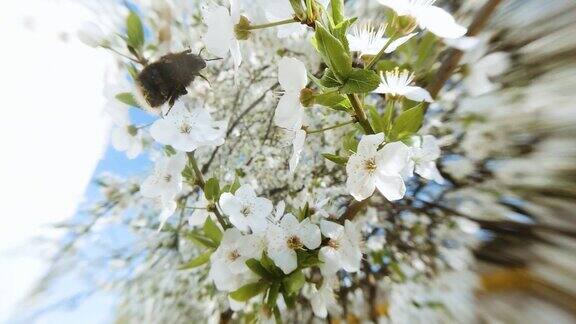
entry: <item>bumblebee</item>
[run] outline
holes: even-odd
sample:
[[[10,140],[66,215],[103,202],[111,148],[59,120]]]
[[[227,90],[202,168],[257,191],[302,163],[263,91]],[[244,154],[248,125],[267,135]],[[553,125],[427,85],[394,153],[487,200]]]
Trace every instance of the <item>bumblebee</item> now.
[[[158,108],[167,102],[171,108],[178,98],[183,95],[187,94],[186,88],[192,83],[197,75],[206,80],[206,78],[199,73],[206,67],[206,61],[200,55],[192,54],[190,49],[179,53],[170,53],[161,57],[160,59],[148,65],[137,75],[136,84],[142,98],[151,108]]]

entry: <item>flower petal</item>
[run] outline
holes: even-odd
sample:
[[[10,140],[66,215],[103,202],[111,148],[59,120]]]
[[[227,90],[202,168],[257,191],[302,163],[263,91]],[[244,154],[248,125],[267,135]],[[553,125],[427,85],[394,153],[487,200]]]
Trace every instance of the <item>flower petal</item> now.
[[[359,142],[357,150],[357,154],[364,155],[373,155],[377,151],[378,147],[384,140],[384,133],[377,133],[379,134],[368,135],[364,135]]]
[[[374,177],[367,174],[348,174],[347,179],[346,186],[347,190],[357,201],[361,201],[365,199],[370,197],[373,193],[375,189]]]
[[[275,113],[274,120],[276,126],[292,130],[296,130],[301,128],[304,111],[300,103],[299,93],[293,92],[287,92],[281,97],[279,102]]]
[[[383,174],[394,175],[399,174],[405,167],[408,162],[410,150],[406,145],[401,142],[394,142],[385,145],[378,153],[379,158],[377,160],[378,166],[378,171]]]
[[[393,52],[399,47],[408,41],[414,36],[418,33],[410,33],[410,34],[403,36],[397,39],[390,43],[390,45],[386,48],[385,53],[391,53]]]
[[[405,183],[400,175],[394,176],[380,175],[375,178],[375,186],[379,191],[387,200],[392,201],[398,200],[403,198],[405,194],[406,190]]]
[[[308,81],[307,76],[307,72],[304,63],[297,59],[287,57],[283,57],[279,63],[278,78],[281,85],[284,90],[288,92],[300,92],[306,85]]]
[[[437,168],[436,163],[435,161],[426,161],[417,164],[415,170],[415,172],[424,178],[430,180],[432,180],[440,184],[444,183],[444,179],[441,175]]]
[[[464,36],[468,32],[466,28],[456,23],[451,14],[440,8],[435,6],[419,6],[414,8],[414,14],[420,26],[427,29],[436,35],[443,38],[458,38]]]
[[[310,218],[305,218],[300,224],[299,228],[298,235],[302,242],[307,248],[311,249],[315,249],[319,247],[321,242],[321,235],[320,230],[316,224],[311,223]]]
[[[414,86],[405,86],[403,95],[408,99],[419,102],[425,101],[426,102],[432,102],[434,101],[429,92],[426,90],[420,87]]]
[[[289,165],[290,173],[294,172],[299,162],[304,145],[306,137],[306,131],[305,131],[301,129],[300,130],[296,130],[296,134],[293,141],[293,152],[291,157],[289,161]]]
[[[270,257],[274,262],[285,274],[289,274],[297,268],[297,256],[295,251],[290,249],[286,247],[287,248],[275,249],[268,249],[268,253]]]
[[[343,234],[344,230],[344,226],[341,225],[331,221],[321,220],[320,224],[321,232],[323,235],[329,238],[333,239],[337,239]]]
[[[402,16],[407,14],[409,11],[410,5],[409,0],[378,0],[381,4],[393,10],[398,16]]]

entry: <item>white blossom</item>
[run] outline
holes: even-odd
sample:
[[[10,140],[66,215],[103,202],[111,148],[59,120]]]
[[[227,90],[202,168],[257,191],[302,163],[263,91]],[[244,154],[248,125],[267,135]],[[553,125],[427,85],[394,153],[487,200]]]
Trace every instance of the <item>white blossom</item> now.
[[[293,214],[287,214],[281,219],[280,223],[269,226],[267,233],[268,247],[268,252],[269,256],[274,262],[284,273],[288,274],[297,268],[297,256],[296,251],[304,248],[315,249],[321,244],[321,237],[320,230],[317,225],[311,223],[309,217],[300,223]]]
[[[403,173],[408,177],[412,177],[414,172],[428,180],[432,180],[440,184],[445,181],[439,172],[435,162],[440,156],[441,152],[436,138],[431,135],[426,135],[421,137],[415,137],[415,144],[410,149],[410,160]]]
[[[324,263],[319,267],[324,275],[329,275],[333,274],[341,268],[348,272],[356,272],[360,270],[362,257],[361,246],[362,240],[360,230],[358,226],[347,219],[344,226],[330,221],[322,220],[320,223],[320,228],[323,235],[328,238],[327,246],[323,246],[319,252],[319,259]]]
[[[333,277],[325,277],[322,285],[318,288],[314,285],[312,285],[312,290],[310,294],[309,298],[312,308],[314,315],[321,318],[326,318],[328,314],[328,310],[336,309],[338,305],[334,291],[334,286],[337,280]]]
[[[230,9],[222,6],[211,4],[203,8],[203,17],[207,27],[207,31],[203,38],[206,48],[213,54],[219,57],[226,57],[229,52],[233,59],[236,70],[240,65],[242,61],[242,55],[240,49],[240,44],[235,34],[235,27],[240,21],[240,9],[238,0],[230,0]]]
[[[444,38],[458,38],[463,36],[467,33],[467,29],[456,23],[451,14],[440,8],[433,5],[436,0],[377,0],[383,5],[392,9],[399,16],[407,16],[412,18],[422,29],[426,29],[438,36]]]
[[[307,82],[307,72],[303,62],[294,58],[283,57],[279,64],[278,76],[279,82],[285,92],[278,103],[274,118],[275,125],[291,130],[296,130],[301,128],[303,121],[304,112],[303,107],[300,101],[300,95],[302,90],[306,87]]]
[[[209,274],[210,279],[212,279],[218,290],[225,291],[230,291],[235,289],[249,281],[255,277],[245,263],[248,259],[260,256],[257,251],[253,249],[250,236],[243,236],[241,232],[235,228],[230,228],[225,231],[219,246],[210,258],[211,264]]]
[[[420,87],[411,85],[415,75],[406,70],[401,71],[397,68],[393,70],[380,73],[381,82],[378,88],[373,91],[374,93],[385,94],[394,97],[404,97],[411,100],[421,102],[421,101],[430,102],[434,102],[428,91]]]
[[[170,145],[177,150],[187,152],[191,152],[200,147],[209,146],[218,146],[223,144],[227,125],[227,121],[214,121],[207,110],[202,108],[197,108],[189,109],[182,101],[178,101],[172,108],[168,115],[154,122],[150,130],[152,137],[158,142],[165,145]]]
[[[264,0],[261,4],[265,13],[266,19],[270,22],[274,22],[289,19],[294,17],[294,11],[289,1],[279,0]],[[306,26],[299,23],[293,23],[289,24],[276,26],[277,32],[277,37],[282,38],[294,35],[300,35],[305,32]]]
[[[126,152],[126,156],[130,159],[133,159],[140,155],[143,149],[142,135],[138,130],[130,126],[128,127],[115,127],[112,132],[111,136],[111,140],[113,147],[117,150],[122,152]]]
[[[354,52],[359,52],[360,56],[369,55],[377,55],[383,47],[388,43],[389,38],[385,37],[385,25],[380,25],[376,28],[370,23],[365,23],[363,24],[357,24],[352,26],[350,31],[346,36],[349,43],[350,50]],[[391,42],[386,49],[384,53],[392,53],[399,47],[405,43],[417,33],[411,33],[401,37]]]
[[[384,133],[363,136],[358,145],[357,152],[351,155],[346,165],[347,177],[346,187],[348,191],[356,200],[361,201],[371,196],[376,188],[383,194],[385,198],[391,201],[401,199],[404,195],[406,190],[404,182],[400,173],[407,166],[409,155],[409,148],[404,144],[400,142],[388,143],[382,149],[378,150],[379,145],[383,144],[384,138]]]
[[[140,192],[144,197],[153,198],[157,198],[159,197],[165,201],[172,200],[182,189],[182,172],[187,162],[187,156],[183,153],[178,153],[170,157],[163,156],[156,162],[153,174],[147,177],[140,187]]]
[[[266,198],[258,197],[250,185],[243,185],[233,194],[226,192],[222,194],[219,200],[219,204],[223,211],[229,218],[230,222],[237,228],[242,231],[246,232],[250,229],[254,232],[261,232],[266,230],[267,224],[267,217],[270,216],[273,208],[272,202]]]

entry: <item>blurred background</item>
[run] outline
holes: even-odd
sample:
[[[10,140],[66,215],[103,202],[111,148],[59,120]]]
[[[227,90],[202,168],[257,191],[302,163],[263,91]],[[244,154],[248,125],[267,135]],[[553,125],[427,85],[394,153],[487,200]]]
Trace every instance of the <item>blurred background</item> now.
[[[37,0],[3,0],[0,12],[0,88],[2,116],[0,122],[0,235],[0,323],[111,323],[118,319],[115,311],[120,297],[112,290],[96,289],[88,272],[70,271],[49,288],[37,284],[51,270],[52,261],[70,241],[66,229],[57,225],[73,220],[82,221],[86,216],[81,211],[102,195],[93,180],[95,174],[112,173],[126,177],[145,174],[152,164],[146,156],[131,160],[109,146],[110,120],[102,111],[107,102],[105,82],[114,71],[114,57],[108,52],[91,48],[80,42],[76,34],[86,21],[100,21],[107,5],[95,5],[89,1]],[[490,27],[494,29],[492,52],[504,51],[510,54],[513,66],[500,80],[503,86],[502,96],[473,98],[462,103],[461,118],[467,118],[483,106],[490,105],[490,115],[502,117],[490,127],[509,131],[500,138],[490,138],[494,148],[501,142],[508,143],[502,150],[514,149],[514,154],[502,154],[492,162],[499,165],[496,185],[525,199],[521,205],[509,200],[497,204],[478,198],[478,204],[468,209],[499,213],[502,205],[508,208],[505,221],[488,218],[479,222],[489,239],[475,253],[480,262],[477,269],[481,283],[476,297],[482,322],[490,323],[576,323],[576,224],[573,212],[576,205],[575,134],[576,110],[576,6],[573,0],[535,1],[503,1]],[[108,229],[103,240],[114,243],[117,248],[129,243],[130,236],[118,229]],[[90,248],[91,241],[72,247],[96,260],[102,251]],[[132,121],[143,123],[150,119],[144,113],[132,112]],[[466,144],[471,151],[482,150],[486,142],[470,142]],[[445,1],[472,6],[481,1]],[[507,100],[515,96],[527,98],[520,104]],[[514,113],[506,114],[502,107],[513,107]],[[42,298],[34,293],[42,289]]]

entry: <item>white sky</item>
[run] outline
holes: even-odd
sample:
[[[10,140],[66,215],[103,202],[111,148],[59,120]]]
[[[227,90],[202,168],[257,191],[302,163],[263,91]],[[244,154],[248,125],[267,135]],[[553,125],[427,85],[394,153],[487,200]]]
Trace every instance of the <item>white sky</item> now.
[[[63,220],[72,216],[91,177],[93,171],[104,150],[107,139],[108,123],[101,112],[105,101],[102,95],[104,74],[111,56],[101,50],[90,49],[76,40],[76,33],[69,33],[67,42],[60,41],[61,32],[77,29],[83,21],[90,20],[89,14],[79,5],[66,1],[32,0],[3,0],[0,12],[0,108],[0,250],[0,322],[4,322],[19,299],[23,297],[46,268],[46,264],[37,256],[21,249],[36,235],[45,234],[51,223]]]

